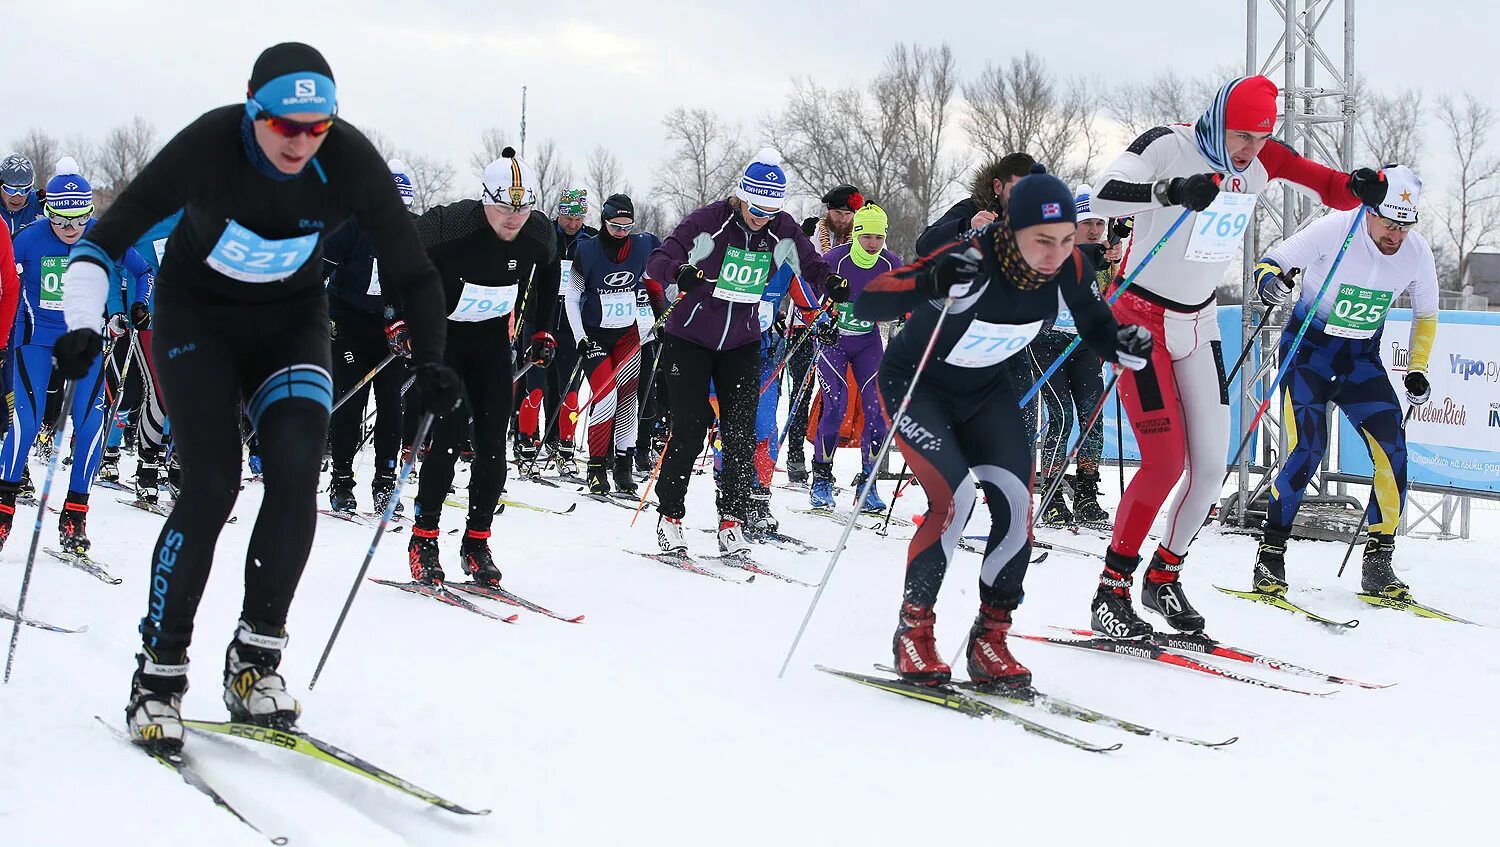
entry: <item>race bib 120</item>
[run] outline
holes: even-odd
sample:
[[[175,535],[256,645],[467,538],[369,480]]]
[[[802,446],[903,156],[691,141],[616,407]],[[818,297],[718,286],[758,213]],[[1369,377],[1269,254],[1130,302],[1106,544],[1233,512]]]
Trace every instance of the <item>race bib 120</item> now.
[[[318,235],[311,234],[294,238],[277,240],[265,239],[236,222],[231,220],[205,261],[212,268],[225,276],[247,283],[263,283],[279,281],[292,275],[310,258],[316,248]]]

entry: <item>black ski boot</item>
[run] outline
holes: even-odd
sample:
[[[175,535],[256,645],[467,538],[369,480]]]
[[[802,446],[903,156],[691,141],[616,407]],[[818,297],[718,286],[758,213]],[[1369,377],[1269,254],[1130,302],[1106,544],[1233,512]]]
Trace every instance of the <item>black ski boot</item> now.
[[[355,482],[352,474],[335,472],[332,478],[329,494],[330,507],[332,511],[353,514],[357,508],[357,502],[354,493]]]
[[[0,481],[0,547],[2,549],[12,530],[16,509],[16,502],[18,494],[18,486],[14,484]]]
[[[649,439],[643,439],[632,452],[633,463],[635,472],[640,473],[649,473],[653,470],[654,462]]]
[[[1400,600],[1410,600],[1412,596],[1409,587],[1395,575],[1393,570],[1394,536],[1389,534],[1370,532],[1363,553],[1361,587],[1362,593]]]
[[[1056,483],[1057,487],[1052,496],[1039,504],[1039,510],[1043,524],[1054,526],[1063,526],[1073,524],[1075,515],[1070,511],[1065,499],[1063,491],[1064,485],[1055,477],[1043,477],[1041,490],[1044,497],[1047,491],[1052,490],[1051,486]]]
[[[375,513],[383,515],[394,493],[396,482],[395,470],[377,473],[373,478],[371,486],[373,509]],[[398,500],[393,511],[393,515],[398,515],[404,513],[404,504]]]
[[[617,493],[624,496],[635,497],[638,493],[634,473],[634,449],[617,452],[614,459],[613,472],[613,479],[614,487]]]
[[[1178,556],[1159,546],[1148,568],[1142,588],[1142,601],[1145,606],[1161,615],[1172,628],[1185,633],[1201,633],[1205,625],[1204,618],[1193,607],[1186,596],[1179,579],[1180,573],[1185,556]]]
[[[462,570],[475,582],[493,587],[500,587],[502,574],[495,564],[487,542],[491,531],[467,529],[460,548]]]
[[[1114,638],[1138,638],[1150,636],[1155,630],[1134,611],[1130,591],[1134,573],[1140,562],[1139,557],[1126,557],[1111,550],[1106,553],[1106,563],[1100,577],[1100,584],[1093,599],[1091,611],[1091,624],[1095,631]]]
[[[445,581],[445,575],[440,563],[440,552],[438,542],[439,532],[436,527],[413,526],[408,548],[410,570],[413,581],[433,586],[441,586]]]
[[[539,443],[535,437],[517,432],[515,436],[514,447],[514,457],[520,467],[526,471],[530,471],[530,466],[534,466],[537,460],[539,449]]]
[[[153,650],[142,646],[142,652],[136,655],[137,667],[132,677],[130,699],[125,710],[126,721],[130,739],[154,754],[172,756],[180,754],[185,736],[180,710],[182,697],[188,687],[188,660],[185,650]]]
[[[159,485],[160,469],[158,463],[142,458],[136,469],[136,483],[135,492],[138,501],[156,506],[159,502]]]
[[[1073,484],[1073,516],[1080,524],[1109,524],[1111,517],[1098,503],[1100,476],[1096,468],[1092,471],[1079,471]]]
[[[789,485],[804,486],[808,484],[809,474],[804,450],[788,448],[786,467]]]
[[[757,482],[751,489],[749,496],[749,519],[747,523],[747,529],[751,535],[777,532],[779,528],[779,522],[771,512],[771,491],[766,487],[761,485]]]
[[[606,497],[612,492],[607,464],[607,457],[589,457],[587,465],[587,480],[588,490],[591,495]]]
[[[97,474],[99,480],[118,484],[120,480],[119,463],[121,451],[119,447],[106,447],[103,451]]]
[[[1273,596],[1284,597],[1288,588],[1288,582],[1286,578],[1284,557],[1287,547],[1289,533],[1287,529],[1265,526],[1258,548],[1252,576],[1253,591]]]
[[[226,652],[224,676],[224,700],[232,721],[254,724],[284,730],[293,729],[300,712],[300,703],[287,691],[285,679],[278,672],[282,651],[288,640],[283,626],[242,620]]]
[[[548,445],[553,451],[560,475],[568,479],[577,480],[579,476],[576,465],[576,457],[573,442],[559,440]]]
[[[29,502],[34,502],[35,494],[35,489],[29,473],[29,464],[23,465],[22,476],[17,488],[18,496],[23,499]]]
[[[88,502],[89,495],[69,491],[59,518],[60,545],[63,552],[77,556],[85,556],[92,545],[86,534],[86,518],[89,507]]]

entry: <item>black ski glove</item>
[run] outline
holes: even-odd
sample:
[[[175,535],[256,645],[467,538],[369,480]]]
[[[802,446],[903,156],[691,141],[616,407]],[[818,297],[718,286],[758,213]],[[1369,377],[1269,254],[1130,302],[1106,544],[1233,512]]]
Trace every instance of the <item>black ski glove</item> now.
[[[1154,189],[1155,196],[1163,206],[1184,206],[1198,212],[1205,210],[1213,203],[1219,192],[1220,177],[1216,174],[1194,174],[1185,178],[1180,177],[1158,181]]]
[[[682,264],[677,270],[675,280],[680,292],[685,293],[695,289],[705,283],[706,277],[701,269],[691,264]]]
[[[600,358],[606,355],[604,349],[598,342],[587,336],[578,341],[577,351],[580,357],[587,359]]]
[[[1347,184],[1348,189],[1360,200],[1363,205],[1374,208],[1379,206],[1387,196],[1388,186],[1384,173],[1376,171],[1370,168],[1360,168],[1353,171],[1350,175]]]
[[[445,365],[428,363],[418,366],[415,373],[417,385],[424,410],[439,416],[449,413],[458,407],[462,390],[461,380],[456,372]]]
[[[971,246],[963,250],[945,253],[936,260],[931,269],[919,277],[919,284],[925,288],[928,295],[935,298],[960,297],[967,294],[970,285],[982,270],[982,255],[977,247]]]
[[[53,347],[54,371],[65,379],[76,380],[84,378],[89,372],[96,358],[100,355],[103,345],[102,335],[92,329],[82,328],[69,331],[58,338]]]
[[[851,297],[851,289],[849,281],[845,278],[837,274],[831,274],[826,278],[825,287],[827,297],[835,303],[841,303],[848,302]]]
[[[1121,366],[1133,371],[1143,370],[1149,364],[1153,348],[1153,340],[1148,329],[1139,325],[1127,324],[1120,326],[1117,332],[1116,361]]]
[[[385,334],[391,353],[400,358],[411,358],[412,350],[406,321],[398,319],[387,325],[385,329]]]
[[[130,319],[137,330],[145,330],[149,329],[151,315],[148,307],[144,302],[138,301],[131,304],[129,312]]]
[[[545,368],[550,365],[554,357],[557,344],[556,339],[549,333],[542,330],[533,334],[528,354],[529,359],[538,367]]]
[[[1431,394],[1430,384],[1424,372],[1420,371],[1409,371],[1403,378],[1403,384],[1408,402],[1414,406],[1424,405],[1430,400]]]
[[[816,325],[814,332],[816,341],[824,346],[834,346],[840,341],[840,333],[836,323],[830,319]]]

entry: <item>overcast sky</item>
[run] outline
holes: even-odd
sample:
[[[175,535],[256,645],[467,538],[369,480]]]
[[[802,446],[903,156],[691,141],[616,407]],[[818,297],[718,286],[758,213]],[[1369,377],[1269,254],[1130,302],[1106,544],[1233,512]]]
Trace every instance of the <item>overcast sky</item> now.
[[[856,85],[876,73],[893,43],[951,44],[963,78],[1030,49],[1043,54],[1053,69],[1111,85],[1172,69],[1188,77],[1245,62],[1245,3],[1234,0],[1160,0],[968,4],[869,2],[855,4],[764,1],[719,10],[702,3],[568,2],[279,0],[227,3],[208,0],[53,0],[4,4],[6,84],[0,90],[0,144],[6,148],[32,125],[55,136],[100,138],[107,129],[140,114],[156,125],[162,142],[198,114],[217,105],[241,101],[251,65],[261,49],[280,40],[304,40],[324,51],[338,80],[342,115],[361,127],[376,127],[397,146],[448,159],[459,172],[457,188],[472,195],[478,188],[467,162],[483,126],[498,125],[517,131],[521,85],[529,87],[528,139],[554,138],[580,176],[589,150],[602,143],[617,154],[638,192],[644,193],[664,157],[660,117],[676,106],[705,107],[742,121],[752,137],[756,119],[781,107],[793,76],[811,76],[828,86]],[[1358,68],[1378,90],[1420,85],[1430,96],[1470,88],[1491,104],[1500,104],[1494,87],[1475,73],[1477,59],[1493,49],[1485,2],[1445,0],[1437,7],[1390,0],[1360,0],[1356,22]],[[1448,167],[1436,133],[1429,133],[1429,162],[1417,164],[1432,188],[1442,188]],[[1263,57],[1275,43],[1276,14],[1265,1],[1261,12]],[[1341,64],[1341,34],[1329,26],[1324,48]]]

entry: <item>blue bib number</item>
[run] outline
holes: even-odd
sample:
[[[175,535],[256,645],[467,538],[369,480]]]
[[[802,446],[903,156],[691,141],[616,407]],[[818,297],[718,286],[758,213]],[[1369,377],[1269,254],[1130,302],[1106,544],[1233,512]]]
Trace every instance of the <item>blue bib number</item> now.
[[[485,286],[465,282],[459,302],[454,311],[448,316],[450,320],[461,322],[476,322],[505,317],[511,313],[518,291],[518,285],[500,286]]]
[[[231,220],[205,261],[212,268],[225,276],[247,283],[264,283],[280,281],[292,275],[310,258],[317,246],[318,236],[313,234],[287,239],[275,240],[265,239],[236,222]]]

